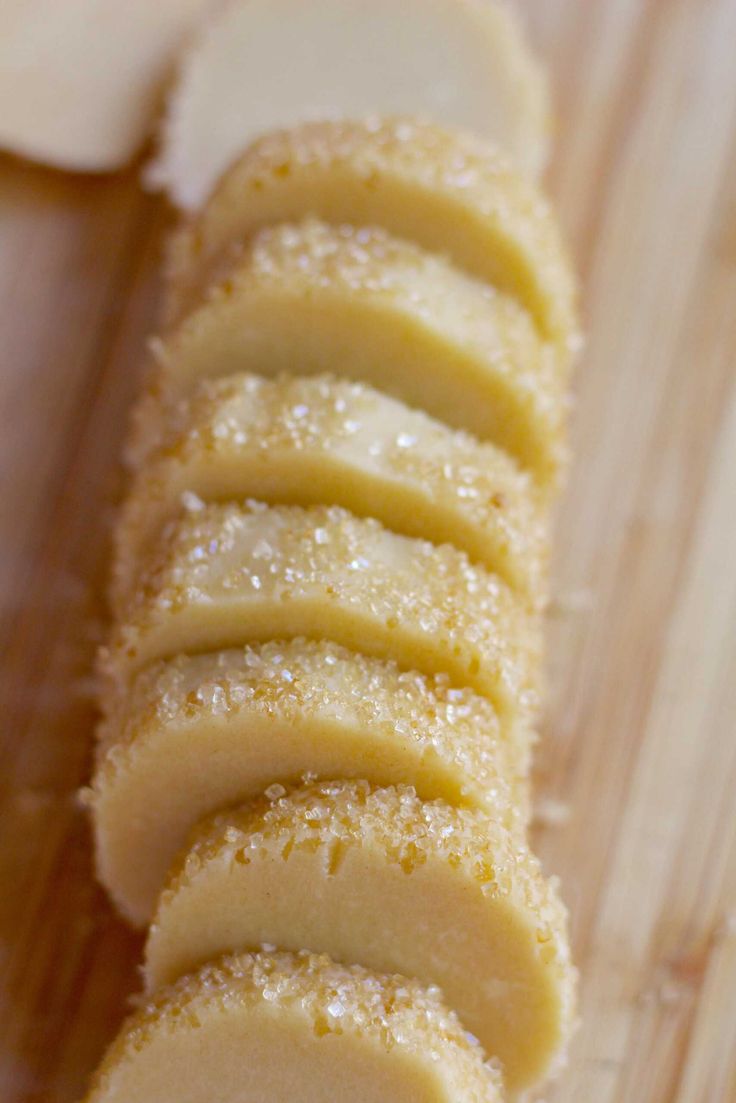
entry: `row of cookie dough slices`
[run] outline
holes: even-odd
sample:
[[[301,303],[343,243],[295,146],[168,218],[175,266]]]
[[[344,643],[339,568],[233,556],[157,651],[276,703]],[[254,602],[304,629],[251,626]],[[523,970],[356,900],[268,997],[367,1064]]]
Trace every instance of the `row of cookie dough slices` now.
[[[158,342],[132,436],[133,485],[116,534],[113,598],[117,622],[101,661],[104,715],[90,800],[101,878],[124,914],[138,925],[151,920],[144,973],[149,993],[204,965],[138,1018],[109,1056],[90,1098],[105,1101],[153,1091],[156,1053],[186,1049],[193,1022],[206,1021],[214,1052],[250,1024],[249,1039],[260,1055],[305,1031],[294,1050],[292,1096],[299,1095],[296,1063],[316,1070],[325,1058],[314,1038],[352,1041],[353,1073],[364,1061],[367,1079],[415,1072],[415,1084],[389,1093],[395,1099],[495,1099],[501,1088],[449,1014],[407,981],[397,1002],[387,975],[405,974],[440,990],[463,1024],[501,1064],[512,1095],[547,1075],[563,1054],[575,1002],[562,908],[526,845],[528,761],[539,687],[540,613],[544,603],[548,503],[564,459],[564,423],[570,354],[576,342],[571,280],[550,213],[540,197],[476,140],[405,120],[381,123],[311,125],[258,142],[224,179],[202,214],[177,235],[169,260],[168,330]],[[381,979],[319,959],[242,956],[213,969],[205,962],[264,944],[321,953],[374,970]]]

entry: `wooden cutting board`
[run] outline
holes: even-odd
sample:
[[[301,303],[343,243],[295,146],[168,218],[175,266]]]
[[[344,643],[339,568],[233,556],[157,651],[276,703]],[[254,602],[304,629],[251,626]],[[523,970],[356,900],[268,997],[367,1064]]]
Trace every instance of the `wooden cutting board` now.
[[[537,844],[548,868],[561,874],[572,913],[576,955],[583,974],[583,1021],[567,1074],[548,1103],[735,1103],[736,1093],[736,385],[736,2],[730,0],[526,0],[532,30],[553,74],[559,107],[559,140],[550,183],[577,257],[584,285],[588,348],[579,373],[575,440],[578,459],[557,528],[557,597],[548,632],[552,694],[539,755]],[[136,988],[140,943],[117,920],[91,878],[89,835],[74,794],[87,777],[92,720],[90,665],[104,615],[99,601],[126,409],[134,393],[146,335],[153,326],[161,245],[168,218],[163,205],[138,191],[135,176],[93,180],[49,173],[6,159],[0,161],[0,813],[0,1099],[5,1103],[73,1103]]]

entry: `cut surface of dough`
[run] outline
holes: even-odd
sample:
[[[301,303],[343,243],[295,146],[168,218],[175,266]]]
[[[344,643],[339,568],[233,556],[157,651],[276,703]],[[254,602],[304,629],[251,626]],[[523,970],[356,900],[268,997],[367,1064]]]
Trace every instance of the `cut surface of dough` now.
[[[499,1073],[483,1059],[481,1048],[467,1037],[455,1015],[444,1006],[437,991],[398,976],[379,976],[359,967],[345,967],[317,955],[260,952],[224,957],[158,994],[127,1020],[96,1074],[84,1103],[243,1103],[335,1103],[339,1100],[367,1103],[502,1103],[503,1092]]]
[[[167,191],[177,206],[198,208],[218,178],[249,141],[275,129],[314,119],[358,118],[377,113],[418,115],[471,130],[498,142],[524,171],[536,176],[546,160],[549,134],[549,107],[545,81],[510,6],[486,0],[290,0],[239,0],[206,25],[183,58],[163,129],[161,152],[148,177]]]
[[[252,374],[205,381],[175,410],[175,423],[162,446],[136,474],[116,527],[112,603],[120,610],[138,575],[142,560],[166,522],[187,502],[195,510],[205,503],[255,499],[273,504],[339,505],[360,516],[373,516],[391,530],[439,543],[453,543],[477,562],[496,572],[537,607],[543,602],[547,551],[546,520],[529,479],[502,451],[446,426],[369,387],[329,377],[267,379]]]
[[[510,826],[527,822],[530,733],[503,725],[489,702],[471,691],[453,688],[444,676],[429,678],[324,642],[296,640],[195,656],[182,656],[147,667],[133,681],[129,691],[106,701],[106,714],[100,729],[95,774],[85,798],[92,813],[98,875],[122,913],[137,926],[147,922],[168,870],[194,824],[209,813],[253,799],[275,784],[296,784],[303,778],[365,778],[379,785],[412,784],[422,797],[482,810]]]
[[[42,162],[77,171],[109,171],[122,167],[138,151],[148,133],[164,85],[180,48],[209,0],[22,0],[4,0],[0,6],[0,146]]]
[[[463,1024],[501,1062],[510,1092],[526,1088],[550,1073],[566,1044],[573,1012],[575,976],[569,961],[565,910],[523,842],[481,814],[419,800],[412,789],[372,789],[366,782],[336,782],[311,786],[220,815],[204,825],[179,860],[160,901],[147,943],[145,977],[150,989],[169,982],[213,956],[270,942],[284,949],[303,948],[381,972],[400,973],[439,987]]]
[[[449,545],[437,546],[390,532],[372,519],[358,519],[340,508],[265,507],[255,502],[251,507],[212,505],[184,515],[165,529],[122,620],[115,627],[109,647],[101,654],[101,670],[111,688],[123,689],[137,670],[150,662],[180,654],[210,651],[271,639],[322,638],[427,674],[446,673],[455,685],[470,687],[489,697],[504,716],[533,715],[536,706],[540,636],[539,618],[529,615],[506,585],[496,576],[470,563],[466,555]]]
[[[564,433],[567,395],[551,346],[540,340],[526,312],[514,299],[460,273],[447,262],[381,230],[331,226],[312,220],[266,229],[241,251],[237,250],[202,302],[174,330],[152,344],[153,362],[149,385],[134,422],[133,458],[158,443],[168,404],[206,378],[251,371],[264,376],[332,373],[373,386],[449,424],[506,449],[544,485],[554,485],[565,456]]]
[[[541,334],[567,352],[576,339],[575,282],[554,214],[542,194],[513,170],[506,158],[491,145],[465,133],[447,130],[411,118],[311,124],[271,134],[255,142],[224,176],[201,213],[187,222],[173,239],[169,257],[169,318],[181,315],[210,283],[228,247],[238,240],[247,241],[266,226],[314,217],[334,225],[375,226],[448,258],[459,269],[517,298],[535,320]]]

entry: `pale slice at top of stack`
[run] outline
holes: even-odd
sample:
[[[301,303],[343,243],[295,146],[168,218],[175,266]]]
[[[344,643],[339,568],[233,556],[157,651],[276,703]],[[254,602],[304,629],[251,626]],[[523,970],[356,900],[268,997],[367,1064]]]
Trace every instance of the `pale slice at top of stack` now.
[[[151,990],[218,954],[271,943],[286,949],[304,948],[386,973],[398,972],[438,986],[465,1026],[502,1065],[509,1091],[519,1091],[550,1075],[562,1057],[574,1018],[575,973],[570,964],[565,911],[552,884],[546,881],[523,841],[483,814],[419,800],[412,789],[373,789],[366,783],[338,781],[307,787],[224,814],[204,825],[176,865],[149,932],[144,973]]]
[[[157,162],[148,179],[166,189],[177,206],[198,208],[221,173],[249,141],[275,129],[314,119],[359,118],[372,113],[419,115],[476,132],[501,144],[523,171],[536,175],[546,159],[549,133],[549,105],[544,79],[509,5],[486,0],[238,0],[204,26],[183,59],[169,103]]]
[[[273,504],[337,504],[360,516],[372,516],[394,531],[439,543],[452,542],[477,562],[495,571],[536,608],[543,604],[548,526],[530,480],[505,453],[409,408],[374,389],[327,376],[266,378],[250,374],[202,382],[173,412],[172,427],[159,450],[137,471],[116,527],[112,603],[120,611],[138,577],[142,563],[166,523],[184,504],[195,511],[204,503],[255,499]]]
[[[347,967],[312,954],[256,953],[225,957],[164,990],[128,1019],[98,1069],[84,1103],[202,1103],[213,1100],[223,1103],[329,1103],[345,1100],[363,1103],[502,1103],[504,1096],[499,1072],[484,1061],[480,1047],[468,1038],[454,1014],[443,1005],[439,992],[398,976],[380,976],[358,967]]]
[[[101,670],[111,690],[120,690],[146,663],[180,654],[220,649],[268,639],[323,638],[424,673],[446,673],[455,685],[473,688],[489,697],[504,716],[533,715],[537,706],[539,671],[539,624],[498,577],[470,563],[467,556],[450,545],[438,546],[392,533],[372,519],[359,519],[338,508],[210,506],[184,516],[168,527],[142,576],[142,582],[101,657]]]
[[[98,742],[94,777],[84,797],[92,812],[98,875],[122,913],[136,925],[147,923],[167,871],[194,824],[204,816],[305,778],[366,778],[378,785],[411,784],[421,796],[480,810],[510,828],[527,824],[529,804],[528,777],[531,740],[529,730],[502,722],[489,701],[470,690],[452,687],[445,676],[427,677],[322,641],[293,640],[161,661],[141,670],[126,692],[107,697]]]
[[[145,455],[165,431],[168,406],[203,378],[248,371],[264,375],[333,373],[374,386],[450,425],[502,446],[545,488],[554,486],[565,458],[564,435],[567,395],[550,347],[539,338],[526,312],[514,299],[458,272],[449,263],[381,230],[337,227],[312,220],[265,230],[233,257],[199,306],[153,346],[155,364],[134,421],[133,459]]]
[[[576,342],[575,283],[554,215],[540,191],[518,175],[497,148],[468,134],[444,129],[412,119],[375,120],[310,124],[268,135],[255,142],[224,176],[200,214],[190,220],[174,238],[169,255],[169,318],[181,317],[207,286],[225,251],[237,240],[248,241],[263,227],[286,221],[296,222],[310,215],[336,225],[376,226],[450,259],[457,268],[516,297],[533,317],[542,337],[555,343],[564,371]]]

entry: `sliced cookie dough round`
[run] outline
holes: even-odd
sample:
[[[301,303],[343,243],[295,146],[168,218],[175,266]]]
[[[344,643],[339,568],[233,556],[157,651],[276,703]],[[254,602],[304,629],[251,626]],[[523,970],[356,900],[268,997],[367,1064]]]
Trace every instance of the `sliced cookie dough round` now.
[[[126,1021],[96,1073],[84,1103],[243,1103],[334,1103],[338,1100],[367,1103],[502,1103],[504,1096],[499,1072],[484,1059],[480,1046],[466,1035],[456,1016],[445,1007],[438,991],[399,976],[379,976],[357,966],[345,967],[317,955],[261,952],[227,956],[155,995]]]
[[[277,785],[295,785],[305,778],[364,778],[378,785],[412,784],[422,797],[482,810],[512,829],[527,824],[529,808],[528,776],[532,738],[528,730],[502,724],[489,701],[470,690],[453,688],[445,676],[426,677],[325,642],[295,640],[194,656],[182,656],[146,667],[133,680],[129,691],[106,701],[106,714],[100,727],[93,781],[83,796],[92,813],[98,876],[123,914],[137,926],[146,923],[175,856],[196,821],[223,808],[248,801]]]
[[[494,570],[537,609],[543,604],[548,542],[546,516],[531,481],[504,452],[415,411],[369,387],[329,377],[267,379],[253,374],[203,382],[176,410],[175,422],[163,445],[136,474],[116,528],[112,594],[114,607],[119,610],[137,580],[142,560],[165,523],[186,504],[193,510],[205,503],[255,499],[273,504],[315,505],[321,503],[340,505],[360,516],[372,516],[396,532],[440,543],[454,543],[474,561]]]
[[[522,840],[485,815],[419,799],[411,788],[372,789],[367,783],[338,781],[307,787],[215,817],[200,828],[189,849],[182,853],[160,900],[147,942],[144,973],[149,990],[171,981],[216,954],[272,943],[284,949],[303,948],[382,972],[399,972],[440,988],[466,1028],[502,1063],[509,1091],[524,1089],[547,1077],[564,1054],[574,1012],[575,973],[570,963],[564,907]]]
[[[267,228],[244,248],[243,255],[229,260],[227,274],[220,274],[202,302],[169,334],[153,342],[148,387],[135,415],[130,452],[134,461],[159,441],[168,406],[202,379],[248,371],[263,375],[333,373],[371,385],[451,425],[505,448],[545,486],[555,486],[565,456],[564,433],[568,395],[549,346],[540,340],[526,311],[512,298],[458,272],[445,261],[381,230],[331,226],[313,220]]]
[[[263,227],[313,216],[335,225],[376,226],[450,259],[457,268],[517,298],[532,316],[542,336],[556,344],[563,366],[577,340],[575,280],[553,211],[538,189],[518,175],[501,151],[472,135],[409,118],[313,123],[270,134],[256,141],[224,176],[201,213],[184,225],[172,241],[168,263],[170,319],[182,314],[211,282],[233,242],[250,240]]]
[[[148,178],[166,190],[177,205],[191,209],[199,206],[223,171],[253,137],[309,119],[358,118],[377,111],[427,116],[486,135],[507,149],[521,169],[535,175],[545,162],[549,139],[549,104],[543,72],[531,53],[512,7],[489,0],[290,0],[238,0],[208,22],[184,56],[170,99],[158,157]]]
[[[123,617],[115,627],[109,646],[102,651],[100,669],[110,688],[122,689],[146,663],[180,654],[198,653],[272,639],[323,638],[426,674],[447,673],[454,685],[470,687],[490,698],[504,718],[535,713],[539,677],[540,623],[496,575],[471,564],[467,556],[453,547],[397,535],[371,519],[360,519],[337,507],[267,507],[255,503],[251,506],[212,505],[182,516],[165,529]]]

